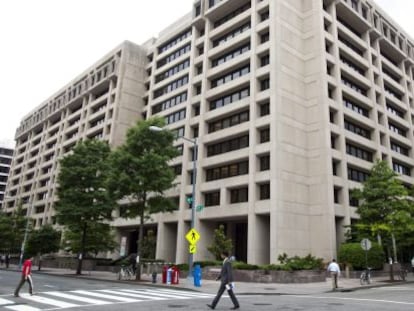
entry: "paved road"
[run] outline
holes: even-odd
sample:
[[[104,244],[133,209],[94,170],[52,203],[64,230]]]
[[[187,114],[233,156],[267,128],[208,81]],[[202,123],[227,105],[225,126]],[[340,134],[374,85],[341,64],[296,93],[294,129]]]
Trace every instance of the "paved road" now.
[[[30,297],[27,293],[27,287],[22,289],[20,299],[12,296],[14,288],[18,281],[19,273],[10,271],[0,271],[0,310],[31,311],[47,310],[48,311],[64,309],[73,310],[105,311],[124,310],[144,311],[161,310],[208,310],[206,304],[211,302],[213,294],[191,291],[132,284],[124,284],[94,280],[89,280],[39,274],[34,275],[36,295]],[[323,311],[327,310],[356,311],[381,311],[385,310],[402,311],[414,309],[414,284],[409,283],[396,286],[371,288],[349,292],[336,292],[302,295],[278,295],[270,294],[238,295],[242,310],[262,311],[279,310],[293,311],[308,310]],[[229,297],[223,297],[216,309],[221,310],[227,310],[232,306]]]

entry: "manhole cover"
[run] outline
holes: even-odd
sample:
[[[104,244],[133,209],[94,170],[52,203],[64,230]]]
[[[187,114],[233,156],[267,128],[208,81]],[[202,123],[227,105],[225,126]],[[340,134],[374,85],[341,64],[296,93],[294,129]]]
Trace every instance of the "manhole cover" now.
[[[266,290],[276,290],[276,288],[263,288]]]
[[[183,308],[189,306],[187,305],[168,305],[169,308]]]
[[[341,306],[345,305],[344,304],[340,303],[328,303],[328,305]]]

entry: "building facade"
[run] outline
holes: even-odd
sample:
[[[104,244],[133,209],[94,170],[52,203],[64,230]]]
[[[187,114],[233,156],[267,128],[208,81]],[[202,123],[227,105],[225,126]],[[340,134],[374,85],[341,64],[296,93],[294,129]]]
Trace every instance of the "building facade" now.
[[[4,143],[0,143],[0,210],[2,206],[5,196],[7,181],[10,172],[11,162],[12,164],[13,149],[8,146],[9,145]]]
[[[177,175],[176,186],[165,194],[177,201],[178,210],[172,213],[155,215],[148,221],[147,228],[157,233],[156,257],[180,263],[188,261],[188,246],[184,236],[191,226],[191,210],[186,202],[195,181],[195,203],[205,207],[196,213],[195,226],[201,237],[194,260],[212,258],[207,249],[219,224],[224,224],[228,235],[234,242],[234,252],[237,258],[253,264],[275,263],[280,254],[304,256],[308,254],[329,259],[335,256],[338,246],[344,239],[345,228],[356,218],[355,208],[358,203],[350,198],[349,191],[361,185],[376,158],[386,160],[408,186],[413,184],[413,130],[414,110],[413,95],[414,41],[371,0],[202,0],[195,1],[191,12],[162,32],[157,39],[152,39],[133,50],[137,53],[135,70],[118,71],[108,83],[108,105],[104,107],[105,119],[97,126],[103,130],[101,138],[106,139],[114,146],[122,142],[126,127],[136,120],[156,115],[165,117],[167,127],[177,134],[176,146],[182,154],[171,163]],[[99,102],[93,92],[82,93],[82,100],[69,97],[79,79],[62,90],[63,101],[54,123],[54,113],[48,110],[59,96],[54,96],[24,120],[16,135],[17,144],[11,179],[7,190],[12,197],[33,197],[40,208],[33,216],[43,220],[53,214],[53,184],[56,172],[56,156],[62,156],[80,138],[95,137],[95,113],[91,119],[92,106]],[[124,219],[118,211],[113,225],[117,228],[119,241],[126,242],[128,252],[134,251],[138,219]],[[127,85],[133,93],[128,117],[117,132],[120,119],[115,113],[116,107],[123,106],[122,85]],[[181,137],[198,140],[196,179],[192,178],[194,145]],[[70,141],[72,113],[82,115],[75,136]],[[90,69],[84,75],[89,82],[97,73],[97,69]],[[48,165],[48,147],[53,145],[53,160]],[[15,205],[16,200],[7,203],[6,207],[12,209]],[[80,112],[70,109],[79,106]]]

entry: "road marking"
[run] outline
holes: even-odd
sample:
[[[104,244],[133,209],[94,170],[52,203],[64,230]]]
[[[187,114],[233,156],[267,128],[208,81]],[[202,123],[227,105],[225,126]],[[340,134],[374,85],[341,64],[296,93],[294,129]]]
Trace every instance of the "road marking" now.
[[[13,301],[1,298],[0,299],[0,305],[13,304],[15,303]]]
[[[356,301],[371,302],[386,303],[395,304],[410,305],[414,305],[414,302],[405,302],[389,300],[372,299],[364,298],[355,298],[341,297],[321,296],[312,296],[292,295],[288,295],[291,297],[303,298],[320,299],[325,299],[344,300]]]
[[[41,309],[36,308],[26,305],[15,305],[13,306],[9,306],[5,307],[5,308],[17,311],[41,311]]]
[[[155,297],[151,297],[147,295],[141,294],[139,292],[133,293],[122,292],[122,290],[117,291],[113,290],[99,290],[99,292],[103,292],[113,294],[121,295],[130,297],[143,298],[150,300],[166,300],[169,298]]]
[[[142,300],[126,298],[127,297],[122,297],[105,294],[95,292],[91,292],[82,290],[76,290],[71,292],[79,294],[92,296],[101,298],[119,301],[124,302],[137,302],[142,301]]]
[[[32,296],[28,294],[22,294],[21,297],[25,299],[40,303],[51,305],[61,308],[66,308],[79,307],[80,305],[69,303],[53,299],[43,297],[39,296]]]
[[[98,305],[111,304],[112,302],[94,299],[85,297],[68,294],[66,293],[58,292],[54,291],[56,292],[46,292],[42,293],[45,294],[54,296],[62,298],[75,300],[92,304]]]
[[[167,294],[161,293],[157,291],[149,290],[142,290],[141,292],[146,295],[155,296],[170,298],[179,299],[188,299],[188,297],[184,297],[171,294]],[[121,291],[132,292],[136,292],[133,290],[124,289]]]

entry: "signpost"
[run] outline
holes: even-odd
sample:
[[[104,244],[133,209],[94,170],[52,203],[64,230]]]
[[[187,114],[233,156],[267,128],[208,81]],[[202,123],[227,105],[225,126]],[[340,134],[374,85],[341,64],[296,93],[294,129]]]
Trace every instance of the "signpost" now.
[[[368,251],[371,249],[372,245],[371,241],[369,239],[365,238],[361,240],[361,246],[364,251],[365,251],[365,255],[366,267],[368,270]]]

